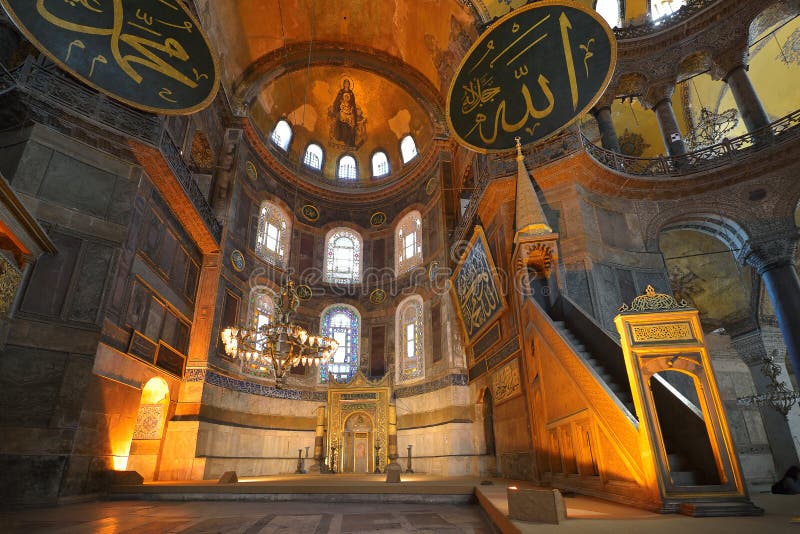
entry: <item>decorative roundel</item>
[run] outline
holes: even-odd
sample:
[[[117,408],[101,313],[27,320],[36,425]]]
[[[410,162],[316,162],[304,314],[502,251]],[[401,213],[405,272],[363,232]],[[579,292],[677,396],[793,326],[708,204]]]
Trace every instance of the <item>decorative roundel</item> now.
[[[439,270],[440,262],[438,261],[432,261],[429,265],[428,274],[431,281],[435,280]]]
[[[370,294],[370,301],[374,304],[380,304],[386,301],[387,295],[385,291],[381,289],[374,289]]]
[[[438,183],[438,182],[437,178],[430,178],[426,183],[425,188],[426,194],[431,195],[433,194],[437,187]]]
[[[320,217],[319,211],[314,205],[307,204],[302,207],[302,213],[305,218],[310,221],[313,222],[317,221]]]
[[[370,224],[374,227],[382,226],[386,222],[387,218],[386,213],[379,211],[374,213],[373,213],[370,219]]]
[[[253,181],[258,180],[258,171],[255,165],[252,161],[248,160],[245,165],[246,175]]]
[[[295,291],[298,297],[302,300],[309,300],[313,296],[313,292],[311,288],[307,285],[303,284],[298,286]]]
[[[232,252],[230,257],[231,265],[234,270],[238,272],[242,272],[245,268],[245,258],[242,252],[237,249]]]

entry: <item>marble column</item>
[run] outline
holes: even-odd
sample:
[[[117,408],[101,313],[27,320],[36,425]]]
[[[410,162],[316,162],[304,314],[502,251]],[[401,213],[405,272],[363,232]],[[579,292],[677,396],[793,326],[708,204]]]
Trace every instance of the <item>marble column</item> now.
[[[798,464],[798,457],[791,431],[787,421],[780,413],[768,406],[758,407],[764,427],[773,458],[776,476],[781,476],[790,466]],[[757,394],[766,393],[770,381],[761,371],[764,360],[768,353],[762,331],[758,329],[748,333],[735,336],[731,338],[732,345],[749,368]]]
[[[314,457],[315,463],[309,468],[309,472],[316,473],[324,471],[322,467],[324,459],[324,445],[325,426],[326,406],[322,405],[317,408],[317,418],[315,430]]]
[[[665,147],[669,156],[678,156],[685,155],[687,151],[672,105],[672,98],[674,91],[674,83],[660,83],[647,88],[644,95],[642,95],[641,100],[644,105],[655,112],[660,128],[664,142]]]
[[[747,73],[745,66],[740,64],[731,70],[724,79],[728,85],[735,100],[740,114],[746,126],[748,132],[753,132],[769,125],[770,121],[768,116],[755,90]]]
[[[753,267],[762,278],[775,313],[779,328],[782,334],[795,375],[800,379],[800,281],[793,263],[798,241],[798,230],[795,228],[778,235],[773,234],[766,237],[751,239],[739,253],[740,261]]]
[[[604,105],[601,107],[595,107],[592,112],[598,123],[599,130],[601,135],[601,145],[606,149],[621,154],[621,150],[616,130],[613,123],[610,105]]]

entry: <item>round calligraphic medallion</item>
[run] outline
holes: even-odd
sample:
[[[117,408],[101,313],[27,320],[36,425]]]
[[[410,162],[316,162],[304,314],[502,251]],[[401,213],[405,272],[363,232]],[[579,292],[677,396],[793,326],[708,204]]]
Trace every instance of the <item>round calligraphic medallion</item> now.
[[[318,220],[320,216],[319,210],[313,205],[307,204],[302,207],[302,213],[305,218],[310,221],[314,222]]]
[[[382,226],[386,222],[387,218],[386,213],[379,211],[372,214],[370,221],[371,226],[376,227]]]
[[[256,181],[258,177],[258,171],[255,165],[252,161],[248,160],[245,165],[245,170],[248,177],[251,181]]]
[[[242,272],[246,265],[244,256],[242,252],[237,249],[232,252],[230,257],[231,265],[234,270],[238,272]]]
[[[298,286],[295,291],[298,297],[302,300],[309,300],[313,296],[313,292],[311,288],[307,285],[303,284]]]
[[[516,9],[490,26],[465,56],[449,89],[446,111],[448,125],[458,142],[471,149],[483,153],[507,151],[515,147],[518,136],[525,145],[541,141],[557,133],[577,120],[593,106],[608,86],[616,66],[617,48],[614,33],[598,13],[575,2],[544,0]]]
[[[436,189],[438,185],[438,179],[436,178],[430,178],[426,183],[425,187],[425,191],[427,195],[432,195]]]
[[[369,297],[371,302],[374,304],[380,304],[386,301],[387,295],[385,291],[381,289],[376,289],[371,292]]]
[[[0,4],[31,43],[60,67],[86,84],[115,99],[144,111],[167,114],[189,114],[205,108],[215,97],[219,87],[217,60],[199,23],[180,0],[138,0],[134,2],[87,0],[0,0]]]

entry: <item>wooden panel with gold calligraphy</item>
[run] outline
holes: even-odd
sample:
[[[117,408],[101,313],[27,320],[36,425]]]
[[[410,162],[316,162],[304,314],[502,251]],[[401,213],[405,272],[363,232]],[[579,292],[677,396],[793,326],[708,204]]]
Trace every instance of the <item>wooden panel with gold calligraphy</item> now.
[[[451,279],[451,289],[467,343],[471,345],[506,309],[506,301],[501,289],[500,281],[483,231],[480,226],[476,226],[475,231]]]
[[[150,112],[169,114],[188,114],[204,108],[214,99],[219,86],[217,60],[199,23],[180,0],[115,0],[0,0],[2,6],[20,30],[32,44],[62,68],[88,85],[128,105]]]
[[[586,113],[602,95],[611,79],[616,63],[616,42],[613,32],[596,12],[575,2],[555,1],[540,1],[515,10],[493,24],[470,49],[454,77],[448,94],[447,111],[448,127],[462,145],[482,153],[510,150],[516,146],[515,138],[520,137],[523,144],[530,144],[554,135]]]

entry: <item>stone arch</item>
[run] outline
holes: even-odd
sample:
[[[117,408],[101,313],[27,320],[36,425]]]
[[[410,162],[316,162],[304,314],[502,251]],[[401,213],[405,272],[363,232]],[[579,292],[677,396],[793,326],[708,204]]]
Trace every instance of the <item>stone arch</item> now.
[[[233,96],[234,108],[237,114],[245,115],[249,105],[257,96],[261,88],[284,74],[317,65],[356,66],[360,69],[372,72],[394,82],[415,99],[427,112],[434,126],[436,133],[446,132],[444,102],[440,92],[423,74],[400,59],[385,52],[374,48],[346,43],[315,41],[312,48],[308,42],[294,43],[268,53],[252,62],[244,71],[234,85]]]
[[[689,211],[682,213],[676,213],[669,211],[663,211],[650,221],[645,231],[645,245],[646,251],[656,253],[660,252],[658,241],[661,233],[666,230],[682,229],[699,231],[718,239],[728,246],[734,254],[743,249],[749,238],[748,232],[736,221],[721,214],[702,211]]]
[[[797,14],[796,10],[789,5],[789,2],[774,1],[767,4],[760,13],[754,17],[748,28],[748,41],[751,46],[761,33],[773,26],[784,22]]]
[[[706,71],[712,68],[714,64],[712,51],[709,49],[699,49],[681,58],[678,64],[678,74],[680,78],[686,78]]]

